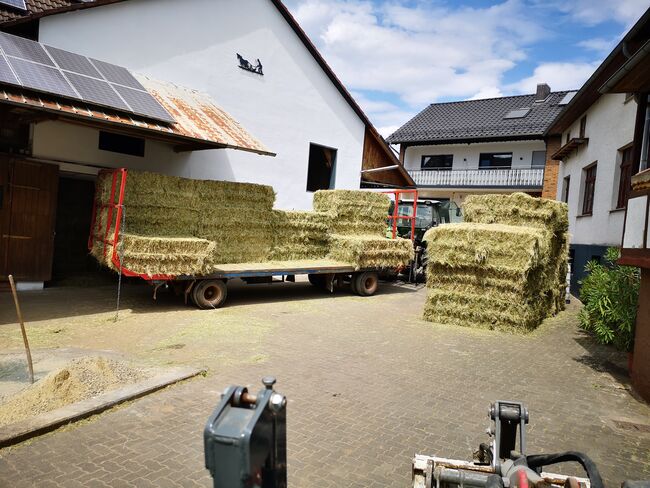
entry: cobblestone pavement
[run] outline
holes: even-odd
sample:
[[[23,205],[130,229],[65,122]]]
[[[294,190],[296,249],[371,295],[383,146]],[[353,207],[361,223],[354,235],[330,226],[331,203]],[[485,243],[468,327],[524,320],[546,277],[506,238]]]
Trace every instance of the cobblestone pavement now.
[[[625,478],[650,478],[650,434],[616,427],[616,419],[650,425],[650,407],[636,400],[626,388],[623,356],[598,346],[576,328],[576,306],[544,324],[536,333],[525,337],[433,325],[420,320],[425,290],[388,286],[383,293],[367,298],[339,295],[323,299],[305,283],[259,288],[231,296],[232,305],[254,324],[261,318],[274,324],[256,339],[257,347],[235,342],[209,344],[219,359],[223,349],[248,358],[252,350],[264,352],[258,359],[240,362],[201,358],[211,369],[207,377],[180,384],[95,417],[0,452],[0,485],[10,487],[132,487],[212,486],[203,464],[202,428],[225,385],[251,383],[256,389],[263,374],[278,376],[277,390],[288,396],[289,487],[373,487],[410,485],[410,461],[414,452],[466,459],[485,437],[488,404],[495,399],[523,400],[532,412],[528,439],[530,452],[585,451],[597,462],[609,487],[617,486]],[[211,323],[205,327],[219,327],[226,310],[175,313],[199,313]],[[287,302],[295,292],[301,297],[299,304]],[[170,358],[178,362],[177,349],[169,350]],[[148,315],[136,317],[145,326]],[[193,351],[183,349],[190,363]]]

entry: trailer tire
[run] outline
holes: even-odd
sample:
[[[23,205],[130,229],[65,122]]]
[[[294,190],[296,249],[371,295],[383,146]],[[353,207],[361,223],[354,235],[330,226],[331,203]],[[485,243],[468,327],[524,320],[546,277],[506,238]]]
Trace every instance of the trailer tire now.
[[[204,280],[196,283],[191,293],[192,300],[197,307],[201,309],[212,309],[221,307],[225,302],[227,295],[227,286],[225,282],[221,280]]]
[[[370,296],[374,294],[377,290],[379,285],[378,273],[374,272],[362,272],[354,277],[354,289],[358,295],[363,296]]]
[[[323,274],[309,274],[308,277],[309,282],[314,286],[321,288],[325,288],[325,275]]]
[[[350,290],[351,290],[353,294],[359,294],[358,290],[357,289],[357,277],[358,275],[356,273],[351,275],[350,284]]]

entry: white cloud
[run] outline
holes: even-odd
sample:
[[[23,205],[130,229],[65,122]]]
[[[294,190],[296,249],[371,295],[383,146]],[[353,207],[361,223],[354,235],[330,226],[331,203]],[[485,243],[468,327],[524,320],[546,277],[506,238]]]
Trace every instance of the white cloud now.
[[[602,55],[606,55],[610,53],[615,46],[619,40],[619,37],[611,39],[601,38],[603,37],[593,38],[584,40],[577,43],[579,47],[596,52]]]
[[[589,63],[576,63],[548,62],[538,65],[535,69],[533,75],[518,82],[508,86],[509,89],[521,93],[535,93],[537,83],[548,83],[554,91],[579,89],[584,83],[589,78],[600,63],[599,62]]]
[[[468,99],[472,100],[502,97],[503,95],[502,91],[498,87],[494,86],[489,86],[487,87],[483,87],[480,91]]]
[[[287,0],[292,12],[345,85],[356,92],[355,97],[382,133],[401,125],[428,104],[444,99],[473,99],[497,97],[512,93],[534,93],[537,83],[547,82],[553,90],[578,89],[598,65],[582,58],[575,62],[543,62],[537,65],[533,74],[515,83],[504,84],[505,74],[523,61],[529,61],[529,50],[541,42],[552,41],[556,33],[549,29],[565,29],[576,23],[595,25],[609,20],[629,27],[650,4],[649,0],[493,0],[501,3],[480,7],[457,6],[445,0]],[[594,36],[566,49],[579,48],[603,58],[618,40]],[[394,102],[382,102],[381,93],[391,95],[386,97]],[[359,95],[363,93],[379,94],[369,99]],[[559,26],[548,23],[549,19],[565,24]]]
[[[613,20],[622,24],[629,28],[650,6],[650,0],[572,0],[568,1],[564,0],[540,0],[544,5],[569,15],[572,19],[583,23],[587,25],[596,25],[604,22]]]
[[[324,56],[347,86],[357,91],[374,91],[394,94],[408,110],[398,107],[379,107],[367,101],[361,103],[377,125],[386,127],[405,123],[406,118],[398,119],[406,113],[412,115],[427,104],[445,97],[460,98],[498,96],[504,73],[527,57],[526,48],[544,37],[548,33],[530,17],[529,7],[520,0],[506,0],[502,3],[484,8],[459,7],[454,9],[429,3],[401,3],[397,0],[381,5],[366,1],[332,0],[304,0],[295,4],[293,11],[298,21],[314,40]]]

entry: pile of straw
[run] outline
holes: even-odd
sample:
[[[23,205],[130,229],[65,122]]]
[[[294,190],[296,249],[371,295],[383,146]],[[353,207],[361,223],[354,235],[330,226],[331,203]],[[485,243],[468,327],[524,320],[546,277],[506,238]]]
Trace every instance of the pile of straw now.
[[[127,174],[124,199],[124,220],[117,254],[122,260],[122,267],[144,274],[189,275],[206,275],[224,264],[329,259],[350,263],[358,269],[366,267],[396,267],[409,261],[411,254],[410,241],[390,240],[384,238],[389,200],[384,194],[346,190],[318,191],[314,197],[315,212],[289,212],[273,210],[275,195],[271,187],[253,184],[194,180],[131,170]],[[112,242],[117,212],[102,205],[110,202],[112,175],[104,174],[98,178],[96,196],[98,225],[92,253],[102,264],[117,269],[111,261],[113,245],[100,242],[105,236]],[[112,202],[119,201],[116,193]]]
[[[446,225],[432,229],[425,235],[429,259],[427,283],[428,293],[424,315],[425,319],[433,322],[511,331],[525,331],[534,329],[547,317],[555,314],[564,307],[568,246],[568,222],[566,205],[555,201],[535,198],[518,193],[510,195],[469,196],[464,207],[466,223]]]

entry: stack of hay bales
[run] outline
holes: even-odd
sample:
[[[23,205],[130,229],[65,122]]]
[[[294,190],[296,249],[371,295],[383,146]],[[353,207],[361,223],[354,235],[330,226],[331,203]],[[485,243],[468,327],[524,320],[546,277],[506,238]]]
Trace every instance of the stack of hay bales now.
[[[465,223],[444,225],[430,230],[425,236],[429,260],[428,271],[428,293],[424,315],[425,319],[434,322],[512,331],[523,331],[535,329],[544,318],[555,314],[564,307],[568,246],[568,220],[566,204],[551,200],[534,198],[521,192],[509,195],[485,195],[468,197],[464,206]]]
[[[271,253],[271,260],[278,261],[313,259],[322,259],[327,256],[330,246],[329,228],[332,220],[332,214],[325,212],[291,211],[274,210],[274,243]]]
[[[267,259],[273,244],[272,228],[274,193],[270,186],[214,181],[193,180],[145,172],[128,171],[124,197],[124,220],[120,235],[121,239],[119,253],[124,267],[137,273],[178,275],[207,273],[215,263],[259,262]],[[108,216],[112,213],[108,238],[112,240],[118,210],[100,207],[110,202],[112,174],[101,174],[97,181],[96,202],[98,224],[94,230],[105,229]],[[111,261],[112,245],[108,244],[104,253],[104,243],[95,240],[91,253],[103,264],[115,268]],[[116,191],[114,204],[119,200]],[[118,175],[117,188],[122,177]]]
[[[354,264],[356,269],[369,268],[385,268],[407,265],[413,257],[413,247],[410,240],[399,239],[389,240],[385,236],[390,200],[387,195],[381,193],[350,191],[352,190],[321,190],[314,194],[314,207],[316,211],[328,213],[332,216],[330,227],[330,247],[329,258],[335,260]]]
[[[197,202],[195,207],[198,211],[196,236],[214,242],[216,246],[207,261],[217,264],[263,262],[267,260],[273,245],[273,209],[275,194],[271,186],[220,181],[196,181],[195,192]]]
[[[203,181],[129,170],[126,179],[123,211],[124,215],[118,247],[118,255],[124,268],[147,275],[204,275],[212,272],[221,265],[233,263],[260,263],[276,261],[332,259],[352,264],[358,269],[366,267],[394,267],[408,263],[412,256],[412,246],[409,240],[389,240],[384,237],[389,200],[386,195],[360,191],[338,190],[317,192],[314,197],[315,212],[281,211],[273,209],[275,195],[271,186],[217,181]],[[116,222],[117,209],[104,206],[110,203],[113,174],[104,173],[98,177],[95,201],[98,221],[94,228],[95,238],[91,252],[103,264],[114,269],[118,268],[111,260],[113,252],[113,243],[103,244],[102,239],[112,241]],[[120,186],[121,173],[117,173],[116,189]],[[113,203],[118,203],[119,191],[113,195]]]

